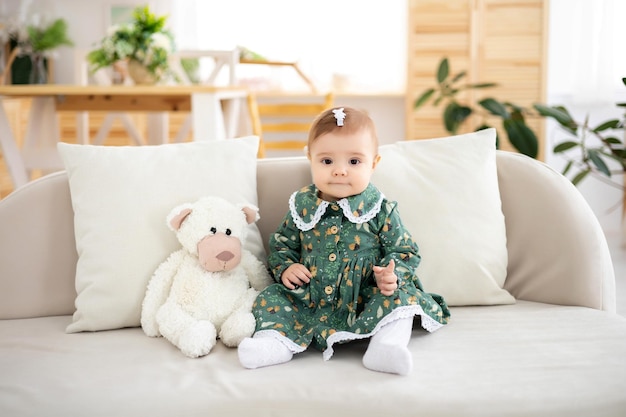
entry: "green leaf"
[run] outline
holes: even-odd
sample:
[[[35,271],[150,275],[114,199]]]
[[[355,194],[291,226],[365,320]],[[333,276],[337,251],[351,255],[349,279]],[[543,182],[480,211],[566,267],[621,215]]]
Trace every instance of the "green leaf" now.
[[[526,109],[523,107],[508,101],[505,101],[501,103],[506,107],[512,109],[510,110],[513,115],[520,115],[517,118],[523,119],[523,113]]]
[[[622,165],[624,171],[626,172],[626,154],[624,150],[621,150],[614,153],[602,152],[600,153],[606,157],[614,160],[621,165]]]
[[[437,75],[437,80],[439,84],[443,83],[448,76],[449,74],[449,63],[447,58],[443,58],[440,63],[438,68]]]
[[[566,175],[569,171],[573,165],[573,161],[569,160],[562,172],[563,175]]]
[[[605,122],[597,126],[597,127],[592,130],[597,133],[608,129],[614,129],[618,127],[619,127],[620,123],[619,119],[613,119]]]
[[[572,179],[572,183],[575,185],[577,185],[592,171],[589,169],[587,169],[580,172]]]
[[[606,139],[605,137],[605,142],[606,142],[610,144],[618,145],[622,145],[622,144],[621,140],[615,137],[607,137]]]
[[[489,112],[494,115],[499,116],[503,118],[508,118],[509,114],[503,104],[496,100],[492,98],[486,98],[479,101],[479,104]]]
[[[32,50],[35,52],[43,52],[65,45],[72,47],[73,43],[67,34],[68,30],[67,24],[65,20],[61,18],[55,20],[48,26],[44,28],[40,28],[35,26],[28,26],[27,31]]]
[[[456,101],[451,101],[446,107],[444,111],[443,116],[444,125],[447,131],[455,135],[457,131],[462,124],[470,115],[472,113],[472,109],[466,106],[459,105]]]
[[[467,88],[480,89],[486,88],[490,88],[498,86],[498,85],[499,84],[495,83],[487,82],[489,83],[483,83],[469,84],[465,87]]]
[[[611,173],[608,167],[602,158],[602,157],[599,152],[595,149],[590,149],[588,152],[589,157],[598,170],[608,177],[611,177]]]
[[[511,119],[506,119],[502,122],[506,131],[510,142],[519,152],[532,158],[536,158],[538,153],[538,139],[534,133],[523,121]]]
[[[466,71],[462,71],[455,76],[453,78],[451,81],[451,83],[454,83],[458,81],[463,78],[467,74]]]
[[[510,103],[503,103],[506,107],[507,105],[511,107],[512,109],[510,114],[510,118],[519,121],[526,124],[525,119],[523,113],[523,109],[518,106],[514,105]]]
[[[418,109],[420,107],[424,104],[431,98],[435,91],[433,88],[430,88],[423,92],[421,96],[416,99],[414,103],[414,109]]]
[[[570,141],[566,141],[555,146],[553,150],[554,153],[560,153],[581,145],[577,142]]]
[[[539,104],[534,104],[533,106],[537,112],[541,115],[546,117],[550,117],[557,121],[559,124],[571,131],[573,128],[575,132],[577,126],[576,122],[573,120],[568,112],[562,108],[552,106],[552,107]]]

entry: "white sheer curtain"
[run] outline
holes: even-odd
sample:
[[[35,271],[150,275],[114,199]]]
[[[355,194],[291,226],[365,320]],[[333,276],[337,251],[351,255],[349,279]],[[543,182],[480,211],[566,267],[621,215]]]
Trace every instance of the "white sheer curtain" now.
[[[573,104],[582,104],[595,106],[615,103],[615,94],[621,85],[621,77],[626,76],[624,65],[626,58],[622,43],[626,36],[626,27],[623,20],[626,15],[626,0],[551,0],[550,21],[550,52],[548,88],[551,94],[565,98]]]
[[[626,76],[626,53],[622,44],[626,38],[626,0],[550,0],[550,23],[549,32],[547,98],[548,104],[561,104],[566,106],[576,120],[581,121],[588,117],[592,126],[619,116],[624,112],[614,104],[626,101],[626,89],[620,80]],[[622,191],[605,185],[592,176],[578,186],[600,221],[604,230],[608,232],[623,229],[623,235],[626,240],[626,221],[621,221],[622,209],[619,205],[623,198]],[[546,162],[560,171],[567,163],[562,156],[552,154],[553,146],[569,137],[554,122],[548,121],[546,131]],[[620,176],[613,176],[613,180],[620,181]]]

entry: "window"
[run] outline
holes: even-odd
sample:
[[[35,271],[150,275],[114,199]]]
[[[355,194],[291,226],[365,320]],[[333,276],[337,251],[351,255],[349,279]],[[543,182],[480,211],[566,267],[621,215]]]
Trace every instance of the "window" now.
[[[194,0],[172,3],[173,11],[171,18],[179,49],[228,49],[238,46],[244,46],[271,60],[282,61],[297,61],[301,69],[321,88],[331,88],[334,74],[348,77],[350,84],[362,90],[404,91],[406,75],[407,0],[385,2],[378,0],[319,0],[306,2],[289,0],[230,0],[226,2]],[[282,69],[247,66],[251,68],[238,68],[239,78],[260,75],[277,78],[296,87],[302,87],[297,78],[289,79],[288,68]]]

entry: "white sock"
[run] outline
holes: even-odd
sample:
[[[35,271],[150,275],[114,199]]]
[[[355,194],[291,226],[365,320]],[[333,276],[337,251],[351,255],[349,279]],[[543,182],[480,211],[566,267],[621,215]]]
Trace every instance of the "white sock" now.
[[[251,369],[279,364],[292,360],[293,354],[287,346],[279,340],[273,337],[254,337],[252,338],[246,338],[242,340],[238,347],[238,354],[240,363],[246,368]]]
[[[363,359],[363,363],[365,367],[371,370],[402,375],[406,375],[411,372],[413,364],[412,357],[408,347],[412,332],[413,318],[398,319],[382,327],[371,339],[368,347]]]

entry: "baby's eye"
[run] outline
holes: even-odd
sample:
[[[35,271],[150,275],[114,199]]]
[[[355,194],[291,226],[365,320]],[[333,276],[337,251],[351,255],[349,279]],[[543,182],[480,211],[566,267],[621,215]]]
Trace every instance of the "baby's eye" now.
[[[218,231],[217,230],[215,227],[211,227],[210,230],[211,233],[214,234]]]
[[[329,158],[325,158],[321,160],[321,163],[325,165],[329,165],[332,164],[332,160]]]
[[[361,161],[359,159],[355,158],[351,159],[350,160],[350,164],[353,165],[358,165]]]

